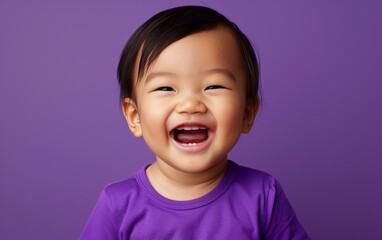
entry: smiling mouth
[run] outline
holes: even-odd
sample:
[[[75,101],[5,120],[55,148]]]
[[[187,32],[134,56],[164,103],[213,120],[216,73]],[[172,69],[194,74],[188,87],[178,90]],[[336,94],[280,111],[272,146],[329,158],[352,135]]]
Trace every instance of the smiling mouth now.
[[[177,128],[176,128],[170,132],[170,136],[177,142],[182,145],[187,146],[194,146],[204,142],[208,139],[209,135],[209,129],[205,127],[179,127]]]

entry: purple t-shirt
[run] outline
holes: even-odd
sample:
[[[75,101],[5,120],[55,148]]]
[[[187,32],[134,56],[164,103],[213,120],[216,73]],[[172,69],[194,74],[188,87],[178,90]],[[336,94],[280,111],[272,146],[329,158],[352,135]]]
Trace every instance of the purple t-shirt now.
[[[207,194],[197,199],[186,201],[177,201],[168,199],[158,194],[150,184],[145,173],[147,166],[139,171],[132,177],[120,182],[109,185],[103,191],[89,219],[81,236],[81,240],[89,239],[93,240],[122,239],[193,239],[201,240],[222,239],[259,239],[282,240],[291,239],[295,240],[310,239],[300,224],[280,185],[272,176],[260,171],[240,166],[230,160],[227,173],[217,187]]]

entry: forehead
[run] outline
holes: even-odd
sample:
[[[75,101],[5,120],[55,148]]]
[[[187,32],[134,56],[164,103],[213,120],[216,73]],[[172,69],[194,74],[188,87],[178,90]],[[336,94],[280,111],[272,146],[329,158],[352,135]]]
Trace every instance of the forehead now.
[[[210,68],[221,68],[228,69],[237,74],[242,71],[242,59],[237,41],[231,30],[225,27],[219,27],[215,29],[196,33],[187,36],[171,44],[163,50],[148,68],[147,72],[142,77],[153,71],[175,71],[181,74],[191,74],[192,72],[206,70]]]

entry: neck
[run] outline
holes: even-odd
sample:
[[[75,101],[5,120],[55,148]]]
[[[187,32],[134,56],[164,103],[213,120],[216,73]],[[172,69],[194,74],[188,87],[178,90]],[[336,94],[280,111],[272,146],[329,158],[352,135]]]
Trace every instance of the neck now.
[[[159,194],[169,199],[176,200],[191,200],[202,196],[213,190],[221,181],[225,175],[227,168],[227,159],[202,172],[195,173],[191,173],[178,170],[161,161],[157,161],[150,166],[146,171],[147,176],[151,184]]]

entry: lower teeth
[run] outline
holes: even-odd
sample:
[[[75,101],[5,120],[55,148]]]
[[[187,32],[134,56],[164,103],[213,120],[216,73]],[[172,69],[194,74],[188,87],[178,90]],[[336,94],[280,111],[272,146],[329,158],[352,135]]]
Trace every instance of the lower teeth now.
[[[196,146],[198,144],[196,143],[186,143],[183,145],[190,146]]]

